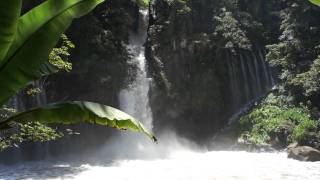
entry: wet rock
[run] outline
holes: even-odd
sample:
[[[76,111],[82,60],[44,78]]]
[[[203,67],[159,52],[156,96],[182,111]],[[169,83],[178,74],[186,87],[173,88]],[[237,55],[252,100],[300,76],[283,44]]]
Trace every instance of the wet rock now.
[[[320,161],[320,151],[314,148],[307,146],[299,146],[289,145],[288,150],[288,158],[290,158],[302,161]]]
[[[287,149],[290,149],[298,147],[300,145],[296,142],[292,143],[287,146]]]

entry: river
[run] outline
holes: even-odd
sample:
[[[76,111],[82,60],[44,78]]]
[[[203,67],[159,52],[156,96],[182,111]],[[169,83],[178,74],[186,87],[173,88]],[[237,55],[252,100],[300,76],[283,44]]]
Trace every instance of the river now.
[[[81,162],[68,163],[58,162],[38,162],[28,163],[12,166],[0,166],[0,179],[12,180],[17,179],[66,179],[93,180],[100,179],[123,180],[191,180],[239,179],[254,180],[260,179],[267,180],[271,179],[292,180],[315,180],[320,179],[320,162],[302,162],[286,158],[286,153],[258,153],[217,151],[205,152],[198,152],[187,150],[172,151],[166,158],[144,159],[138,159],[132,160],[126,159],[122,160],[101,162],[98,164],[81,164]]]

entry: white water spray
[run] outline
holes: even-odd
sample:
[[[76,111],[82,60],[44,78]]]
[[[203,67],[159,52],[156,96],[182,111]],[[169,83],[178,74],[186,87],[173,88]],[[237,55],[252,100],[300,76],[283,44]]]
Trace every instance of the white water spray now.
[[[130,114],[134,117],[142,121],[146,128],[152,129],[152,115],[149,103],[148,93],[149,91],[151,78],[147,78],[147,71],[144,45],[147,35],[146,27],[147,17],[147,10],[141,10],[140,14],[143,20],[141,26],[142,26],[139,30],[137,34],[131,34],[130,39],[130,43],[128,47],[129,51],[132,55],[131,63],[136,67],[136,76],[134,80],[127,89],[122,90],[119,95],[120,104],[120,108],[124,111]]]

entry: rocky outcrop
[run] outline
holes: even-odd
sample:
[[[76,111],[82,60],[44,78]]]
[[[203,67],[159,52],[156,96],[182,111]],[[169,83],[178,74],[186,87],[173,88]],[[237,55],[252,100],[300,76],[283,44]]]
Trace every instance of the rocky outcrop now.
[[[294,147],[289,147],[288,150],[288,158],[290,158],[302,161],[320,161],[320,151],[314,148],[307,146],[298,146]]]
[[[128,44],[129,36],[131,31],[136,29],[139,16],[139,8],[136,4],[129,0],[110,0],[98,6],[92,13],[74,21],[72,25],[68,30],[67,34],[76,47],[71,53],[71,61],[73,65],[73,71],[66,73],[59,73],[49,78],[50,83],[48,97],[50,101],[65,100],[87,100],[107,104],[118,107],[118,92],[128,84],[128,73],[131,67],[129,63],[130,55],[125,44]]]
[[[182,135],[201,143],[211,139],[215,132],[227,124],[231,116],[252,100],[264,93],[273,83],[267,66],[264,61],[263,43],[254,32],[249,33],[240,28],[239,21],[234,19],[232,13],[227,10],[223,1],[194,0],[183,1],[175,0],[171,1],[157,0],[150,6],[150,23],[146,51],[149,67],[149,72],[154,80],[150,95],[155,130],[160,131],[167,128],[173,129]],[[233,28],[239,39],[230,37],[222,32]],[[232,19],[233,27],[224,27],[229,19]],[[248,17],[250,12],[246,12]]]

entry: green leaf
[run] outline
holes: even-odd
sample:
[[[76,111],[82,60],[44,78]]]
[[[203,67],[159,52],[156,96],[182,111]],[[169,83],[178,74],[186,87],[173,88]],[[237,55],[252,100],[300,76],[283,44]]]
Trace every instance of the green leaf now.
[[[310,2],[316,5],[320,6],[320,0],[309,0]]]
[[[30,82],[37,79],[43,75],[46,75],[55,72],[56,69],[49,65],[48,60],[48,56],[51,51],[58,41],[61,35],[71,23],[74,18],[77,18],[89,12],[97,5],[104,0],[49,0],[32,10],[21,18],[19,22],[19,29],[13,45],[10,49],[5,63],[0,68],[0,105],[5,103],[10,97],[25,86]],[[51,18],[40,18],[42,15]]]
[[[147,130],[141,123],[129,115],[119,110],[112,107],[90,102],[77,102],[66,102],[53,104],[45,106],[40,108],[36,108],[28,111],[17,114],[0,123],[0,129],[6,129],[13,122],[25,123],[30,122],[38,122],[46,124],[69,124],[88,123],[100,125],[120,129],[128,129],[133,131],[140,132],[145,134],[156,143],[157,140],[154,135]]]
[[[32,9],[25,14],[19,19],[18,32],[15,37],[14,42],[11,47],[9,53],[8,51],[7,57],[9,57],[16,52],[16,50],[20,47],[37,31],[43,26],[50,21],[63,13],[69,9],[72,9],[73,7],[85,2],[88,3],[96,2],[96,0],[47,0],[38,6]],[[91,8],[87,10],[83,9],[77,12],[80,14],[75,16],[78,17],[87,13]]]
[[[20,14],[22,2],[22,0],[13,0],[7,1],[5,0],[1,0],[0,3],[0,54],[0,66],[3,62],[3,60],[7,53],[14,39],[14,36],[17,29],[18,21]]]

